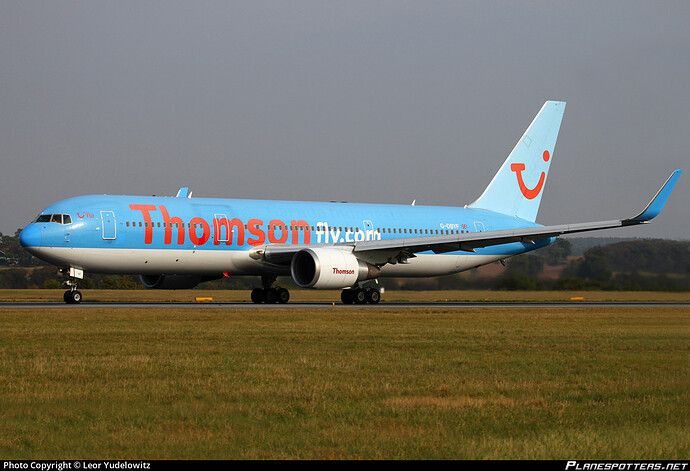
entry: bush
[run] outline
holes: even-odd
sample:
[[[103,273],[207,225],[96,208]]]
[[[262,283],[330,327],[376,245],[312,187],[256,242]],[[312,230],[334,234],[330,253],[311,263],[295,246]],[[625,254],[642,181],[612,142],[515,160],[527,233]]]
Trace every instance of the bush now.
[[[501,278],[497,284],[496,289],[501,290],[543,290],[547,288],[544,282],[537,278],[521,275],[508,275]]]
[[[42,288],[45,289],[60,289],[64,287],[60,282],[54,279],[48,279],[43,283]]]

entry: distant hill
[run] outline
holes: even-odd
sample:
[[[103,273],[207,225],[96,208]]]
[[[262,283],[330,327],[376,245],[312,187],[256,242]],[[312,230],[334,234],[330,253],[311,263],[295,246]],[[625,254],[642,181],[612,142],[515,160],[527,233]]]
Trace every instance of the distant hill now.
[[[620,272],[645,272],[659,274],[690,274],[690,242],[656,239],[624,241],[608,245],[601,251],[612,270]]]
[[[635,241],[641,241],[646,239],[641,238],[603,237],[563,237],[566,239],[572,244],[571,255],[576,256],[582,256],[588,250],[593,247],[608,245],[620,242]]]

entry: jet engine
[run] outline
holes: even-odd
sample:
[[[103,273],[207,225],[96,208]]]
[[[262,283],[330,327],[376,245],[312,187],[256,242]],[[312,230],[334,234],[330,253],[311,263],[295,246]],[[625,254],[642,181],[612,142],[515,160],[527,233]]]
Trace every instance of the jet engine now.
[[[303,288],[326,289],[339,289],[351,287],[357,282],[378,277],[381,272],[378,268],[357,258],[351,253],[343,250],[326,248],[307,248],[299,251],[292,257],[291,270],[292,277],[296,284]]]
[[[140,275],[140,279],[146,288],[151,289],[170,289],[174,290],[179,289],[190,289],[196,287],[201,281],[205,281],[199,276],[191,275]]]

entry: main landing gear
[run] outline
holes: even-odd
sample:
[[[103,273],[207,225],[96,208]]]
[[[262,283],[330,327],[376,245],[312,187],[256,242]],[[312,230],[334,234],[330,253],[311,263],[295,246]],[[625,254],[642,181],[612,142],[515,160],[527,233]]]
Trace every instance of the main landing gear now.
[[[274,275],[272,276],[262,276],[261,278],[263,287],[253,289],[251,293],[251,299],[253,303],[264,303],[268,304],[279,303],[283,304],[288,302],[290,297],[289,291],[284,288],[278,288],[272,287],[272,285],[278,277]]]
[[[367,304],[365,303],[376,304],[380,302],[380,291],[376,288],[368,288],[358,287],[354,288],[344,289],[341,293],[341,299],[344,304]]]
[[[251,298],[252,302],[258,304],[263,303],[270,304],[279,303],[283,304],[288,302],[290,297],[289,291],[284,288],[276,288],[271,285],[278,279],[276,275],[261,276],[262,288],[254,288],[251,293]],[[381,292],[378,286],[378,279],[373,282],[365,286],[360,285],[342,290],[341,295],[341,299],[344,304],[378,304],[381,298]]]

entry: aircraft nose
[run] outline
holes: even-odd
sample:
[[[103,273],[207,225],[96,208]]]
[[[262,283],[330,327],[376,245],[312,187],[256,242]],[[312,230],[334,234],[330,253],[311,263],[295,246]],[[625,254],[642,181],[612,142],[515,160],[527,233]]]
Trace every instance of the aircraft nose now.
[[[33,224],[29,224],[27,227],[22,230],[19,236],[19,240],[22,247],[41,247],[42,237],[41,230]]]

